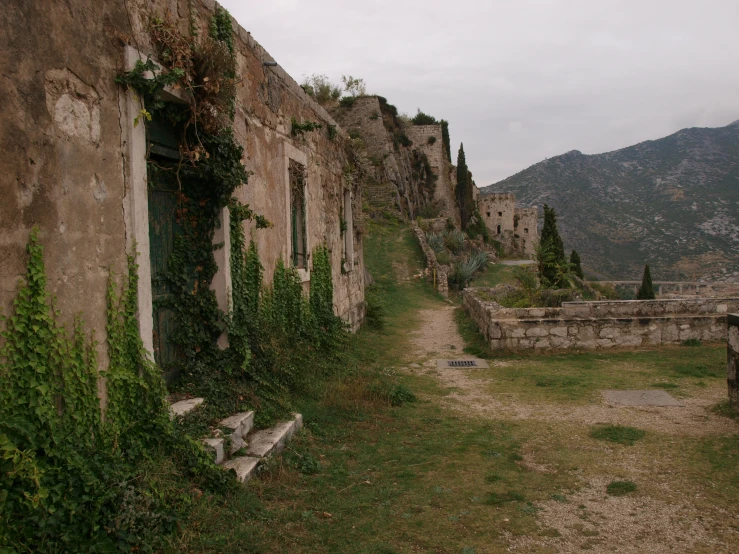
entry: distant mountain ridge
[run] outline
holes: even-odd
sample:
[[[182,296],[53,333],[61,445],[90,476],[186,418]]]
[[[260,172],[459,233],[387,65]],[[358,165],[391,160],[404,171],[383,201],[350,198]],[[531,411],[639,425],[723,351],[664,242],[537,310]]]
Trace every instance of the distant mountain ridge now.
[[[646,141],[633,146],[602,154],[586,155],[574,150],[538,163],[504,180],[482,189],[481,193],[512,192],[521,205],[550,205],[556,209],[560,230],[567,249],[577,249],[588,272],[602,278],[629,280],[640,279],[643,263],[651,264],[653,280],[722,280],[739,281],[739,121],[722,128],[687,128],[662,139]]]

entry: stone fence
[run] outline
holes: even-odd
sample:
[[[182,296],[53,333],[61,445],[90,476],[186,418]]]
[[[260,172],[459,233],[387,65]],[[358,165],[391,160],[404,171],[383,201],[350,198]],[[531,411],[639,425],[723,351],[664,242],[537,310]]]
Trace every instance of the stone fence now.
[[[446,298],[448,295],[448,273],[449,267],[438,263],[435,253],[431,247],[427,243],[425,232],[420,228],[416,222],[412,222],[411,226],[418,240],[425,257],[427,263],[427,267],[431,273],[435,282],[436,290]]]
[[[725,341],[727,312],[739,310],[739,298],[712,299],[690,299],[571,302],[563,303],[562,308],[503,308],[497,302],[486,299],[491,289],[469,288],[463,291],[464,305],[493,350],[563,349],[590,349],[650,346],[665,344],[677,344],[691,339],[709,342]]]
[[[728,323],[727,367],[727,378],[729,401],[736,409],[739,409],[739,383],[737,379],[739,371],[739,314],[732,314],[727,317]]]
[[[699,296],[703,297],[716,296],[727,296],[739,293],[739,283],[719,282],[714,283],[710,282],[656,281],[653,281],[653,286],[657,296],[669,295],[686,296]],[[633,289],[635,294],[641,285],[641,281],[595,281],[595,283],[602,285],[610,285],[616,287],[627,287]]]

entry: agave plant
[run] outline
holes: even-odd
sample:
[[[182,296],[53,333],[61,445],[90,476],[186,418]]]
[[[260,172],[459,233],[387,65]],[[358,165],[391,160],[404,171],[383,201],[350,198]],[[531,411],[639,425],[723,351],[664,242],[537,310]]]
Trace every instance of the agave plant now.
[[[464,248],[465,239],[465,235],[459,230],[456,229],[448,231],[444,235],[444,244],[452,253],[457,254]]]
[[[444,244],[444,238],[442,235],[435,233],[427,233],[427,242],[433,251],[437,254],[443,251],[445,247]]]

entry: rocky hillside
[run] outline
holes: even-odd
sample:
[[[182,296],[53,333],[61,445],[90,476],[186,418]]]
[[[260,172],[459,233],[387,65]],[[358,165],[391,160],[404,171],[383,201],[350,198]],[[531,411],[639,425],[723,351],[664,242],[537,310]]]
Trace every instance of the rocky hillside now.
[[[670,136],[604,154],[587,155],[574,151],[541,162],[511,177],[485,188],[481,192],[513,192],[521,205],[542,205],[546,203],[556,208],[565,245],[568,249],[575,248],[581,255],[586,271],[601,277],[629,280],[639,279],[644,262],[651,263],[653,280],[700,279],[739,281],[739,121],[725,127],[684,129]]]

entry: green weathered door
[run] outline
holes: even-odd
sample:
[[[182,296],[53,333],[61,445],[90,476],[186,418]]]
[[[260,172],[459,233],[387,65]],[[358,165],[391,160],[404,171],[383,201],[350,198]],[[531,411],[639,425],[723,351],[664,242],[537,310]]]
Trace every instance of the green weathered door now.
[[[169,306],[173,297],[173,293],[165,277],[169,259],[174,250],[175,239],[182,231],[177,219],[179,185],[176,176],[176,168],[179,157],[179,147],[174,129],[161,124],[154,120],[147,128],[149,146],[148,189],[149,234],[151,269],[151,281],[153,305],[153,339],[155,360],[169,378],[175,375],[179,353],[173,338],[176,328],[176,321],[173,310]]]

